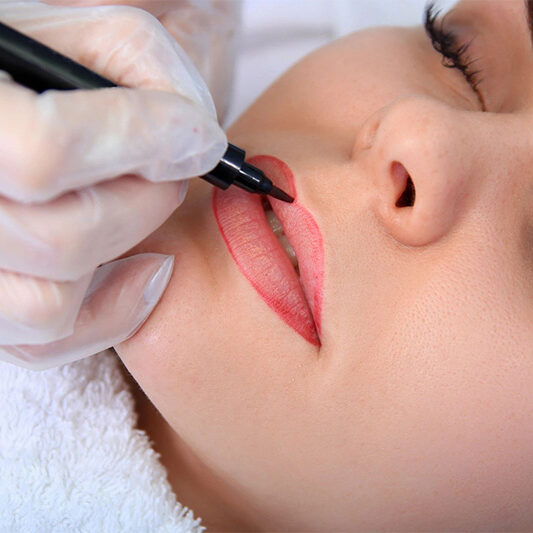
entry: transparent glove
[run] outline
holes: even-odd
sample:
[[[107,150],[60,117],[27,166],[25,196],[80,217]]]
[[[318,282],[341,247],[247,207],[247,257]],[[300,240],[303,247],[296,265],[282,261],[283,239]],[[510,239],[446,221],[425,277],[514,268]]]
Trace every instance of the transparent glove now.
[[[214,100],[220,124],[222,123],[229,105],[234,72],[236,49],[236,39],[240,23],[242,3],[240,0],[45,0],[47,4],[76,6],[103,5],[128,5],[141,8],[149,12],[159,20],[185,51],[196,67],[205,81]]]
[[[183,51],[153,16],[135,7],[115,6],[65,8],[46,5],[39,2],[0,2],[0,19],[122,85],[141,88],[113,88],[88,91],[48,91],[39,95],[14,83],[5,75],[0,78],[0,358],[33,369],[42,369],[79,359],[118,343],[132,335],[152,311],[165,288],[172,271],[172,258],[151,253],[113,261],[160,226],[184,198],[188,178],[212,170],[226,149],[226,138],[216,121],[214,107],[207,88]]]

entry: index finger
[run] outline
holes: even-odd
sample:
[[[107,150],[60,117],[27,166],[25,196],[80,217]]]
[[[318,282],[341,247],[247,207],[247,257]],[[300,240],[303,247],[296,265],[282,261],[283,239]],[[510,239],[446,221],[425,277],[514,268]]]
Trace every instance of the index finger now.
[[[81,188],[128,173],[138,174],[151,181],[169,181],[188,178],[206,173],[214,167],[222,156],[227,146],[225,135],[216,122],[200,107],[188,99],[176,94],[159,91],[119,88],[77,91],[48,91],[40,95],[11,83],[2,83],[0,87],[0,194],[21,202],[43,202],[70,190]]]

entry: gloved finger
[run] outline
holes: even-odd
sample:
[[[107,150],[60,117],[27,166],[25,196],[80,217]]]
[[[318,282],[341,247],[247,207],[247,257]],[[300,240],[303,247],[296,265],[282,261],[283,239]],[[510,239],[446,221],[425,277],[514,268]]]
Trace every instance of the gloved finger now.
[[[190,0],[46,0],[47,4],[87,6],[119,4],[141,8],[155,16],[184,50],[198,70],[206,83],[214,102],[221,122],[228,107],[233,74],[236,49],[236,31],[239,24],[241,2],[237,0],[227,1],[207,0],[191,2]]]
[[[135,176],[129,175],[90,187],[77,190],[46,203],[27,205],[0,197],[0,268],[25,274],[58,281],[74,281],[97,267],[123,254],[158,228],[183,201],[189,181],[159,183],[155,184]]]
[[[44,279],[32,277],[9,271],[0,271],[0,338],[2,343],[9,344],[28,343],[33,344],[49,342],[70,335],[77,314],[92,277],[90,273],[75,281],[59,283]]]
[[[12,26],[86,66],[120,85],[165,90],[178,93],[199,104],[215,119],[216,113],[208,89],[187,55],[154,16],[141,9],[126,6],[62,7],[30,2],[0,2],[0,20]]]
[[[236,51],[236,38],[240,17],[240,2],[236,0],[231,2],[223,2],[209,1],[198,4],[192,4],[188,2],[178,2],[175,6],[157,17],[166,29],[183,48],[198,69],[209,89],[218,113],[219,121],[222,122],[230,102],[231,88],[234,76],[234,66]]]
[[[168,11],[174,9],[178,6],[183,5],[190,5],[189,0],[43,0],[44,3],[51,5],[87,6],[108,5],[126,5],[143,9],[155,16],[158,17]],[[200,4],[200,8],[202,8],[203,4]]]
[[[78,315],[71,335],[61,340],[41,345],[0,346],[0,359],[33,370],[40,370],[68,363],[92,355],[117,344],[132,336],[144,322],[158,302],[171,276],[173,265],[173,257],[160,254],[141,254],[123,259],[101,266],[96,272]]]
[[[0,83],[9,83],[13,84],[15,83],[12,78],[10,74],[5,71],[1,70],[0,71]]]
[[[88,186],[127,173],[139,174],[150,181],[164,181],[188,178],[206,173],[213,168],[222,156],[227,146],[225,135],[216,122],[194,103],[176,94],[150,90],[115,88],[79,91],[48,91],[39,95],[15,84],[0,84],[0,194],[22,202],[43,202],[70,190]]]

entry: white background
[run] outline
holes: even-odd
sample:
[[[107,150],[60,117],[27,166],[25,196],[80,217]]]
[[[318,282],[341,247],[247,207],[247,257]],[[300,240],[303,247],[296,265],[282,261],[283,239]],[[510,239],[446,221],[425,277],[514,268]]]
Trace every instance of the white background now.
[[[242,25],[238,39],[238,49],[233,91],[230,107],[224,122],[226,126],[232,123],[266,88],[290,66],[314,49],[333,39],[365,27],[381,25],[419,25],[422,20],[423,10],[427,0],[243,0]],[[436,5],[445,10],[454,4],[453,0],[440,0]]]

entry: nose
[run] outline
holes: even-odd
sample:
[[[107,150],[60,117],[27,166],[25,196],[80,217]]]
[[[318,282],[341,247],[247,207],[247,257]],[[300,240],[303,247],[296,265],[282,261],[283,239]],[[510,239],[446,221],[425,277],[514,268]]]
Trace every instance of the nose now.
[[[440,101],[425,97],[409,97],[397,101],[378,111],[367,120],[358,133],[354,146],[353,156],[356,161],[360,161],[373,183],[373,207],[377,216],[386,229],[395,239],[408,246],[425,246],[437,241],[454,229],[476,198],[477,193],[482,187],[481,181],[491,163],[483,154],[485,141],[492,142],[490,133],[480,120],[482,114],[453,108]]]

